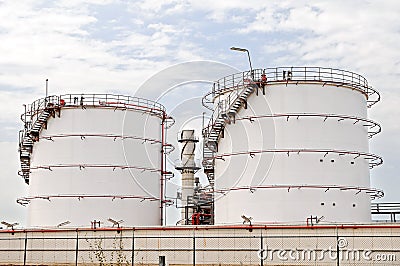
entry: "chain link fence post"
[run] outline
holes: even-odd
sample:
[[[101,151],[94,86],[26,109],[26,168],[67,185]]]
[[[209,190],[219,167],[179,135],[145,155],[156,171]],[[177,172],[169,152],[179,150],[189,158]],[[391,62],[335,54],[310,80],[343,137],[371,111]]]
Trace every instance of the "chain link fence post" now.
[[[260,241],[260,249],[263,253],[263,239],[262,230],[261,228]],[[263,263],[263,256],[260,256],[260,264],[261,266],[265,265]]]
[[[24,266],[26,265],[27,251],[27,232],[25,232],[24,246],[24,250],[23,263]]]
[[[134,266],[134,260],[135,244],[135,231],[136,230],[132,229],[132,248],[131,261],[131,265]]]
[[[78,260],[79,248],[79,232],[80,231],[76,230],[76,240],[75,255],[75,266],[79,265],[78,264]]]
[[[192,265],[195,266],[196,264],[196,242],[195,233],[193,230],[193,261]]]

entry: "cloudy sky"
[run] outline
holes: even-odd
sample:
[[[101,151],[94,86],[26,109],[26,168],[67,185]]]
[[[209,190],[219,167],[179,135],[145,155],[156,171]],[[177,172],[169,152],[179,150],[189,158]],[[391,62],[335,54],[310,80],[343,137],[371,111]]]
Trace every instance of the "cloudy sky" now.
[[[22,105],[44,96],[44,80],[50,79],[50,94],[71,93],[116,93],[133,95],[137,89],[155,74],[172,65],[195,60],[220,62],[241,70],[249,69],[245,54],[229,51],[230,46],[244,47],[250,50],[254,68],[282,66],[321,66],[350,70],[365,76],[373,87],[381,93],[382,101],[369,110],[369,117],[382,125],[383,132],[372,139],[370,151],[384,157],[384,164],[372,171],[372,186],[385,189],[386,195],[383,201],[400,201],[399,188],[400,114],[400,90],[398,85],[400,77],[400,19],[400,2],[396,0],[370,1],[366,0],[308,1],[233,0],[229,1],[201,0],[148,0],[138,1],[76,0],[54,1],[28,0],[0,0],[0,128],[0,182],[0,220],[24,222],[27,209],[16,204],[14,199],[27,194],[27,188],[17,173],[19,166],[17,147],[18,130],[22,127],[20,116],[23,110]]]

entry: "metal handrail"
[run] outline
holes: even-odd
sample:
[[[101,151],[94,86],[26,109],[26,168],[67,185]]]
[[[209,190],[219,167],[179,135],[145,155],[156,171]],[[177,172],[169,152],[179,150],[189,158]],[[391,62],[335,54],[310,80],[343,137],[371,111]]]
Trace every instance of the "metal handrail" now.
[[[151,112],[164,118],[165,118],[166,110],[162,104],[149,100],[137,97],[108,94],[65,94],[63,95],[54,95],[38,99],[27,105],[24,113],[20,118],[25,123],[24,130],[20,138],[26,136],[31,128],[39,117],[42,112],[48,108],[61,106],[66,107],[82,106],[83,107],[120,107]]]
[[[400,215],[400,203],[390,202],[385,202],[383,203],[371,203],[371,213],[374,214],[382,214],[399,213]]]
[[[33,145],[32,133],[33,131],[41,128],[50,114],[54,115],[57,111],[59,112],[61,108],[84,108],[88,107],[111,108],[116,108],[136,110],[160,117],[164,121],[170,120],[172,122],[166,128],[173,125],[173,119],[167,116],[165,107],[159,103],[149,100],[137,97],[108,94],[79,94],[68,94],[47,96],[47,97],[38,99],[31,103],[32,104],[25,105],[25,110],[20,119],[24,122],[24,129],[19,132],[19,147],[22,170],[17,173],[22,176],[23,176],[26,182],[29,183],[29,171],[30,173],[29,159],[23,158],[22,157],[24,153],[31,153]]]
[[[266,85],[273,83],[283,83],[314,82],[338,86],[348,87],[364,94],[367,99],[367,107],[370,107],[381,99],[378,92],[368,85],[368,81],[362,76],[353,72],[338,69],[318,67],[275,67],[277,68],[253,69],[255,70],[236,73],[226,76],[214,82],[212,90],[204,96],[202,102],[204,106],[213,111],[206,127],[203,128],[203,134],[206,140],[211,135],[217,121],[223,113],[227,112],[237,100],[247,87],[255,84],[261,87],[262,74],[267,77]],[[222,100],[219,98],[223,96]]]
[[[62,95],[55,95],[49,96],[45,98],[41,98],[36,100],[32,103],[27,105],[26,112],[20,119],[24,122],[29,122],[29,120],[24,117],[31,117],[36,115],[49,106],[53,105],[61,105],[62,101],[63,101],[64,106],[108,106],[117,107],[121,106],[134,109],[137,108],[145,108],[154,112],[165,113],[166,109],[162,104],[146,99],[142,98],[122,95],[106,94],[64,94]]]
[[[252,85],[253,81],[250,77],[252,76],[250,72],[247,72],[240,72],[241,76],[236,78],[232,75],[232,83],[230,88],[229,93],[223,101],[219,101],[217,106],[214,108],[210,118],[208,124],[204,129],[203,135],[209,136],[217,119],[223,114],[227,113],[241,95],[245,92],[248,87]],[[215,83],[214,82],[213,92],[214,90],[213,97],[219,93],[214,91],[215,87]],[[221,90],[219,86],[218,85],[218,89]],[[227,91],[225,88],[225,94]],[[224,82],[225,85],[225,79]]]
[[[339,69],[319,67],[274,67],[276,68],[254,69],[252,75],[255,81],[261,80],[261,75],[265,74],[267,78],[267,83],[276,82],[315,82],[332,83],[338,86],[346,86],[359,91],[366,95],[368,104],[368,108],[380,100],[380,96],[378,92],[368,85],[366,78],[359,74],[349,71]],[[243,80],[243,73],[249,74],[251,72],[249,71],[231,74],[214,82],[212,90],[204,96],[204,99],[208,99],[207,102],[211,102],[210,97],[213,99],[218,96],[227,92],[227,91],[232,89],[237,85],[238,81]],[[206,105],[205,100],[202,103]]]

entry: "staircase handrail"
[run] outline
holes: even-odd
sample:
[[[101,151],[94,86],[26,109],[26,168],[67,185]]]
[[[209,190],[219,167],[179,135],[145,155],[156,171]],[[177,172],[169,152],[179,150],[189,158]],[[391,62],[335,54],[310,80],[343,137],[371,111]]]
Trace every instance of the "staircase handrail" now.
[[[241,80],[237,78],[238,82],[235,84],[234,79],[235,81],[235,74],[232,75],[232,81],[231,85],[233,85],[225,91],[230,91],[228,95],[225,99],[218,101],[217,105],[214,108],[210,118],[207,126],[203,129],[204,131],[205,139],[207,139],[211,131],[217,120],[222,114],[226,114],[230,109],[236,102],[239,97],[244,93],[250,84],[254,82],[252,75],[249,70],[246,72],[241,72],[242,75]],[[224,87],[228,81],[224,80]]]

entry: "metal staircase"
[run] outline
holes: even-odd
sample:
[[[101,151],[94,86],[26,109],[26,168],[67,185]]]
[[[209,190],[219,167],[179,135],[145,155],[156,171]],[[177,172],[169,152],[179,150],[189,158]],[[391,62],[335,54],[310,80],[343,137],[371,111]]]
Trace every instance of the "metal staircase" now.
[[[245,77],[230,88],[230,92],[222,93],[227,95],[224,99],[219,101],[213,112],[208,124],[203,130],[203,166],[204,172],[207,176],[210,183],[213,187],[214,181],[214,165],[215,161],[214,156],[218,149],[218,141],[223,135],[225,126],[235,121],[235,117],[236,115],[242,107],[247,108],[247,100],[249,96],[259,88],[259,83],[255,82],[251,79]]]
[[[202,163],[203,167],[203,170],[207,177],[209,182],[212,187],[214,186],[214,152],[210,149],[207,146],[205,141],[203,141],[203,159]]]
[[[225,126],[235,120],[235,116],[242,106],[246,106],[244,107],[247,108],[247,98],[259,87],[254,83],[250,83],[243,86],[240,92],[236,96],[234,92],[230,93],[226,99],[220,102],[219,102],[216,115],[214,121],[210,120],[211,124],[208,125],[208,131],[206,135],[206,144],[213,152],[217,151],[217,144],[220,137],[222,136]]]
[[[29,184],[30,169],[31,155],[33,151],[34,142],[39,141],[39,135],[42,129],[47,127],[47,122],[50,116],[55,116],[55,112],[60,110],[59,106],[52,103],[48,103],[46,99],[42,104],[38,104],[36,108],[32,109],[32,105],[29,112],[25,111],[24,118],[22,119],[25,124],[24,129],[20,131],[19,146],[20,158],[21,170],[17,173],[22,176],[26,184]]]

